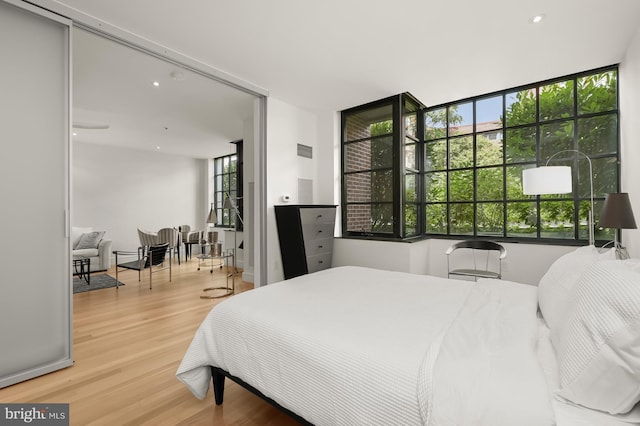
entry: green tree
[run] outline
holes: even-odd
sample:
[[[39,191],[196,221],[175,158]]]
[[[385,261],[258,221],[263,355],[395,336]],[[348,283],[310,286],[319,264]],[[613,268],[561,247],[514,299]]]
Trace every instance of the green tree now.
[[[372,171],[370,180],[371,186],[370,190],[372,203],[371,208],[371,231],[378,232],[388,233],[393,231],[393,224],[394,220],[392,204],[393,200],[393,175],[392,171],[393,129],[393,124],[392,120],[384,120],[384,121],[373,123],[369,126],[369,130],[371,138],[371,167]]]
[[[469,136],[449,138],[447,151],[447,128],[462,122],[454,108],[449,108],[449,122],[446,107],[425,112],[425,178],[427,203],[458,201],[479,201],[478,217],[473,217],[473,210],[465,204],[448,211],[452,229],[466,231],[474,224],[493,233],[504,228],[502,204],[489,201],[524,200],[517,203],[509,203],[507,222],[510,232],[530,233],[536,223],[534,203],[524,201],[536,199],[522,194],[522,166],[508,166],[535,161],[538,136],[541,144],[541,161],[564,149],[575,149],[573,141],[578,140],[578,149],[588,155],[611,155],[606,158],[594,161],[594,187],[597,197],[616,190],[617,172],[615,157],[617,150],[617,117],[615,113],[617,94],[617,72],[613,70],[549,84],[506,94],[506,113],[502,120],[505,125],[505,146],[499,141],[490,141],[480,134],[476,134],[476,157],[473,159],[473,146],[468,143]],[[573,201],[543,201],[540,214],[543,231],[574,234],[565,230],[573,222],[575,206]],[[427,204],[427,231],[437,233],[446,232],[446,204]],[[569,153],[559,161],[578,166],[580,176],[588,176],[587,164],[577,160],[575,155]],[[580,178],[579,194],[582,199],[589,195],[588,180]],[[503,194],[502,149],[507,166],[505,175],[507,192]],[[580,202],[579,217],[586,218],[590,203]],[[476,177],[471,173],[454,170],[461,168],[476,168]],[[572,195],[560,195],[555,198],[571,200]],[[539,112],[541,135],[536,135]],[[574,93],[576,94],[577,114],[574,110]],[[582,118],[580,114],[597,114]]]

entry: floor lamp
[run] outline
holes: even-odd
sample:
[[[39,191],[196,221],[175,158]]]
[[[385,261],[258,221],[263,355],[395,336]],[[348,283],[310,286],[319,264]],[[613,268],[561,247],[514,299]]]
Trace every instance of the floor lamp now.
[[[226,209],[233,209],[236,216],[243,226],[244,228],[244,223],[241,217],[239,210],[237,206],[236,201],[241,198],[232,199],[227,192],[223,207]],[[237,253],[237,249],[243,247],[243,240],[240,244],[240,246],[237,245],[237,225],[234,230],[234,246],[233,259],[234,273],[237,273],[236,260]]]
[[[561,154],[571,152],[584,156],[587,160],[589,165],[590,193],[590,207],[588,216],[589,238],[589,245],[595,245],[593,212],[594,208],[593,173],[592,166],[592,162],[589,156],[577,150],[564,150],[556,153],[549,157],[545,165],[540,167],[527,169],[523,170],[523,193],[526,195],[536,195],[559,194],[571,193],[573,190],[571,170],[571,166],[549,166],[549,162],[555,157]]]
[[[206,220],[207,228],[207,232],[208,230],[209,225],[215,225],[215,224],[217,221],[217,216],[214,207],[214,203],[211,203],[211,208]]]
[[[606,197],[599,219],[599,226],[606,228],[615,228],[614,239],[614,247],[617,259],[628,259],[629,255],[625,247],[618,242],[618,229],[637,229],[628,193],[608,193]]]

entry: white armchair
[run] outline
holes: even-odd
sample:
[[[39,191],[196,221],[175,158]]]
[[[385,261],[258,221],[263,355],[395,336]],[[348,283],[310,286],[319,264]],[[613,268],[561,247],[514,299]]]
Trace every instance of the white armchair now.
[[[108,270],[111,266],[111,254],[112,240],[104,238],[105,231],[94,231],[92,227],[72,227],[71,240],[73,255],[81,255],[90,258],[90,270],[91,272]]]

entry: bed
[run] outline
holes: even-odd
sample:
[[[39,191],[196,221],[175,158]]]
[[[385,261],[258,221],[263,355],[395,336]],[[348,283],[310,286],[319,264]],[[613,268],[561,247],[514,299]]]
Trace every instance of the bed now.
[[[317,425],[541,425],[599,424],[626,425],[640,421],[636,404],[640,397],[639,346],[640,282],[638,270],[586,246],[556,261],[538,287],[508,281],[487,279],[471,282],[358,267],[333,268],[238,294],[214,307],[197,331],[177,371],[177,376],[197,398],[204,398],[213,382],[216,404],[223,404],[224,377],[234,380],[305,423]],[[625,362],[617,358],[607,375],[613,375],[601,392],[598,387],[603,381],[584,374],[594,359],[600,374],[607,364],[598,350],[616,345],[598,343],[596,348],[579,346],[581,334],[572,328],[576,322],[585,328],[584,320],[570,317],[585,307],[575,289],[597,287],[620,268],[624,291],[613,291],[625,300],[624,323],[612,333],[609,326],[604,334],[616,335],[616,344],[624,345]],[[552,316],[551,323],[544,315],[546,310]],[[580,264],[584,266],[578,274],[575,267]],[[562,346],[564,337],[571,344]],[[593,343],[593,333],[586,338]],[[588,386],[586,394],[580,386]]]

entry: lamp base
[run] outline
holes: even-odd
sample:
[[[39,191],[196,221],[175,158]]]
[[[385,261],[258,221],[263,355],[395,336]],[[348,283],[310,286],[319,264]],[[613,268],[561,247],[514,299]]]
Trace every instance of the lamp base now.
[[[615,251],[615,255],[616,259],[621,260],[625,260],[630,258],[627,248],[625,247],[616,240],[610,241],[605,244],[600,249],[604,249],[611,245],[611,249]]]
[[[630,257],[626,248],[620,244],[617,244],[615,248],[616,259],[622,260],[629,259]]]

